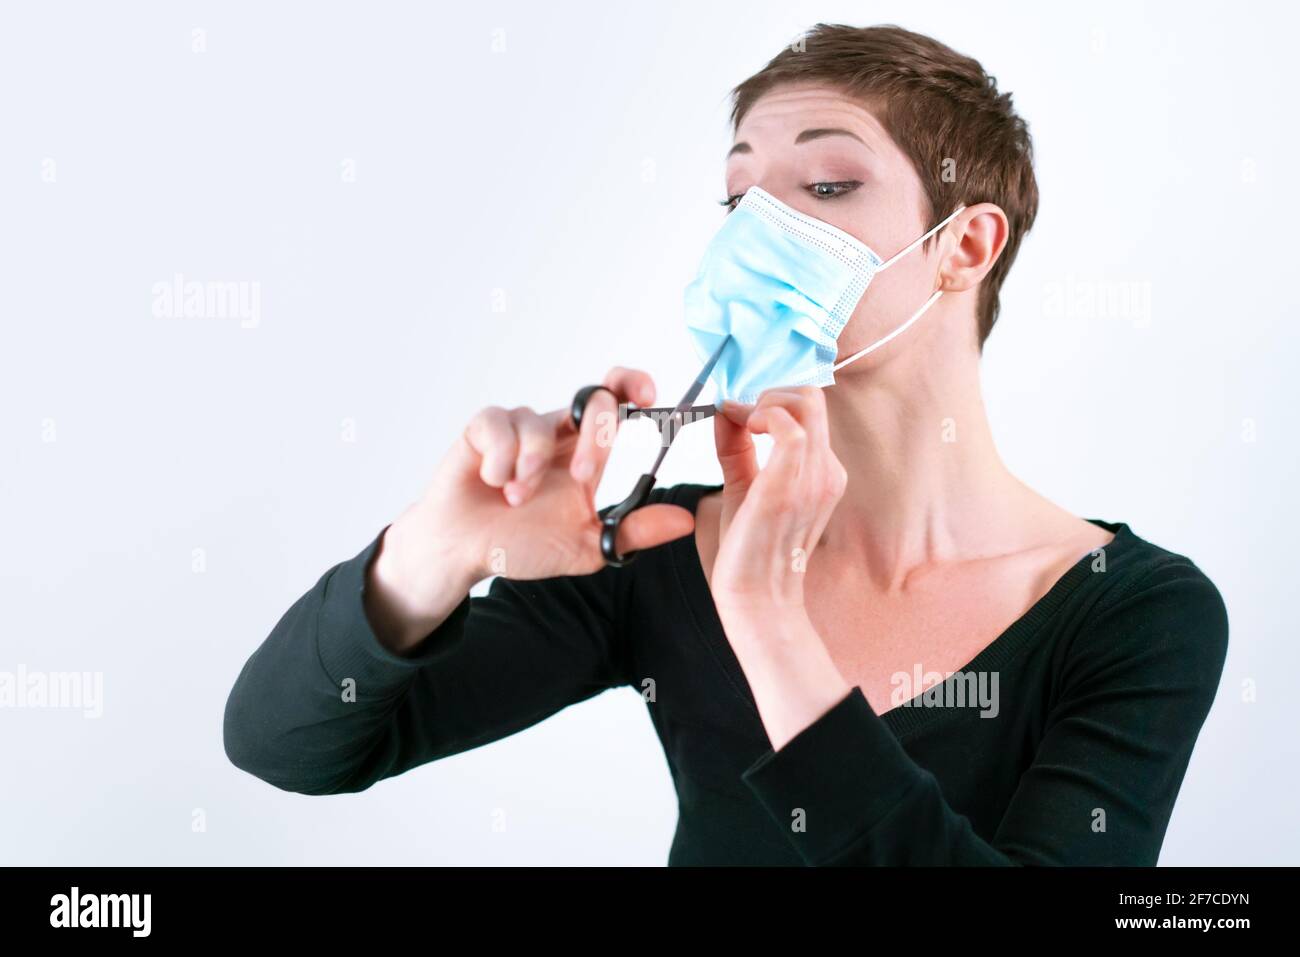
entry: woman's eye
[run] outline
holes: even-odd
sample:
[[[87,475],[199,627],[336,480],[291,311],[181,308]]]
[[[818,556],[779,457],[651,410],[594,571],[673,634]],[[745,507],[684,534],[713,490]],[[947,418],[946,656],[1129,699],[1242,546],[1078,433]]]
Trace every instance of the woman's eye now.
[[[843,195],[857,188],[861,183],[857,181],[843,181],[839,182],[818,182],[810,185],[806,188],[818,199],[828,199]]]
[[[854,190],[863,184],[859,181],[839,181],[835,182],[819,182],[811,184],[805,188],[819,199],[828,199],[838,197]],[[745,194],[737,193],[726,197],[718,202],[729,212],[733,211]]]

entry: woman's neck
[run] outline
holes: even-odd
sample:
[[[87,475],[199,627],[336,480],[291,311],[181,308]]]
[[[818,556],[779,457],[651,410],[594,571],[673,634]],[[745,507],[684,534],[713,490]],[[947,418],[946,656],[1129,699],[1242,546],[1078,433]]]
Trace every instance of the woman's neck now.
[[[931,563],[969,559],[1006,551],[1025,519],[1027,497],[1037,498],[1006,469],[995,447],[980,392],[978,356],[959,348],[944,349],[942,337],[919,348],[902,350],[870,368],[848,367],[826,391],[832,447],[848,473],[848,486],[818,549],[856,562],[881,589],[898,587],[912,570]]]

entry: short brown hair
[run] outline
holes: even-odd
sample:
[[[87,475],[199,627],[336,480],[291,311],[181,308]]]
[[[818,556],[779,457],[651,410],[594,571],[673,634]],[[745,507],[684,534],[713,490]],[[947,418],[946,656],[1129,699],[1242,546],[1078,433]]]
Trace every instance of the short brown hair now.
[[[776,87],[796,83],[823,83],[864,101],[914,165],[930,204],[927,229],[948,215],[959,204],[994,203],[1005,212],[1010,229],[1006,246],[981,284],[978,300],[978,342],[981,349],[998,316],[1000,287],[1037,212],[1038,194],[1032,163],[1032,144],[1027,125],[1013,110],[1010,93],[999,94],[995,81],[978,62],[928,37],[896,26],[855,27],[822,23],[815,26],[733,90],[732,126],[735,130],[759,97]]]

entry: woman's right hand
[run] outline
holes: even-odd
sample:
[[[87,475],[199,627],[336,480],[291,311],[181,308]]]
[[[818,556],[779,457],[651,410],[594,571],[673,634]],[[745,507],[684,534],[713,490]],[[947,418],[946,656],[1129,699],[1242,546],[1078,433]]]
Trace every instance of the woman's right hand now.
[[[526,408],[510,410],[494,407],[478,412],[440,464],[426,492],[388,528],[367,578],[366,609],[377,634],[386,646],[401,654],[415,646],[452,612],[476,582],[493,575],[525,580],[594,573],[605,564],[599,547],[600,523],[593,500],[618,428],[617,401],[652,406],[656,389],[647,373],[615,367],[601,383],[612,392],[593,391],[578,430],[572,426],[568,408],[540,414]],[[621,524],[617,544],[620,553],[652,547],[693,532],[693,513],[679,506],[656,504],[633,511]]]

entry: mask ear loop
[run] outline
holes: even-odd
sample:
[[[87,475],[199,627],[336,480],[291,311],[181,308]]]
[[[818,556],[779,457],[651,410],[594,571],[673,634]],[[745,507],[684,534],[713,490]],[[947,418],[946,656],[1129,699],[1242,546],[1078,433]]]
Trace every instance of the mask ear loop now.
[[[966,208],[962,203],[950,215],[889,259],[876,268],[877,273],[884,270],[920,245],[944,227]]]
[[[845,366],[881,347],[902,333],[924,314],[942,294],[942,290],[936,290],[918,310],[902,324],[882,338],[833,366],[832,372],[838,371]],[[944,227],[966,208],[960,204],[955,211],[942,221],[878,267],[875,272],[882,271],[921,244]]]
[[[903,332],[926,312],[929,308],[942,294],[942,290],[936,290],[926,302],[910,318],[897,328],[879,340],[842,361],[832,366],[832,372],[838,371],[843,367],[884,345]]]

